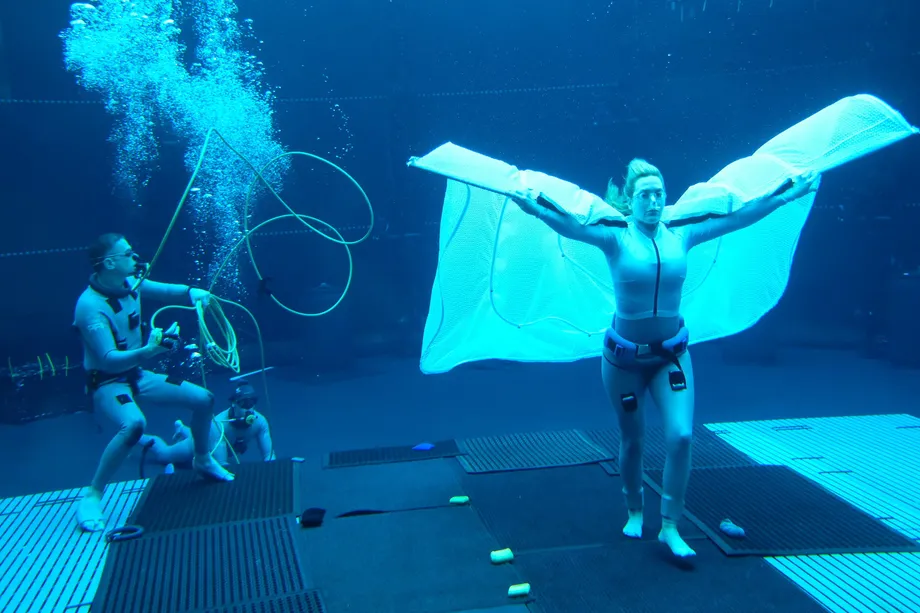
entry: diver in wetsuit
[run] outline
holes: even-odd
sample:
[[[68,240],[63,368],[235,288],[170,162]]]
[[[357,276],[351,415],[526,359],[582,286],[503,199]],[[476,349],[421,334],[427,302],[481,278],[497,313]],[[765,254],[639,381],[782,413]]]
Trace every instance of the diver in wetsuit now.
[[[639,158],[629,162],[623,193],[611,182],[606,200],[627,217],[624,223],[582,225],[577,219],[560,213],[534,193],[518,193],[513,199],[524,212],[537,217],[562,236],[598,247],[605,254],[612,277],[617,311],[603,341],[602,378],[607,393],[617,412],[621,434],[619,461],[629,518],[622,532],[628,537],[642,538],[644,491],[642,486],[644,425],[646,391],[662,413],[667,448],[661,505],[662,527],[658,537],[679,558],[696,555],[678,533],[677,524],[682,515],[691,466],[691,444],[694,403],[694,380],[688,345],[689,336],[679,312],[689,250],[697,245],[751,225],[782,206],[817,189],[821,177],[809,172],[795,179],[781,192],[750,202],[727,215],[707,217],[671,228],[660,220],[666,197],[663,178],[658,168]]]
[[[208,433],[215,398],[208,390],[180,379],[152,372],[143,368],[143,362],[172,349],[178,341],[178,327],[175,323],[166,331],[151,329],[147,342],[143,340],[144,325],[141,318],[141,299],[148,298],[173,304],[208,304],[210,292],[182,285],[160,283],[144,279],[134,292],[140,270],[138,258],[125,238],[119,234],[103,234],[90,246],[89,253],[94,271],[86,288],[77,301],[73,325],[80,334],[84,347],[84,368],[87,373],[87,393],[91,394],[94,409],[119,425],[119,430],[105,449],[88,492],[78,503],[76,509],[77,520],[81,529],[93,532],[105,529],[101,500],[105,487],[143,434],[146,423],[144,415],[136,403],[144,400],[185,407],[192,411],[192,429],[194,436],[194,468],[205,477],[225,481],[233,480],[233,475],[214,460],[208,450]]]
[[[268,462],[276,459],[268,422],[264,415],[255,410],[258,398],[251,384],[246,381],[239,381],[230,397],[230,407],[214,417],[210,426],[209,446],[213,456],[222,466],[227,466],[231,455],[237,459],[253,446],[257,449],[262,460]],[[194,457],[191,432],[181,421],[177,421],[174,443],[169,445],[162,438],[144,434],[139,442],[144,451],[144,459],[163,465],[173,465],[182,468],[190,467]]]

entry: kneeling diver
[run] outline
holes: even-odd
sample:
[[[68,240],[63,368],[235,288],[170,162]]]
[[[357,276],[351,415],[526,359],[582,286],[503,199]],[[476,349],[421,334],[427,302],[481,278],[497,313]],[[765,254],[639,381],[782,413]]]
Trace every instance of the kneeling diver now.
[[[223,466],[229,466],[231,456],[238,461],[254,445],[263,461],[276,460],[268,422],[264,415],[255,410],[258,398],[252,385],[246,381],[239,381],[229,399],[230,404],[227,409],[216,415],[212,421],[209,435],[208,446],[214,458]],[[140,440],[140,445],[143,450],[141,466],[147,461],[166,466],[171,465],[181,468],[190,468],[193,462],[194,450],[190,429],[178,420],[172,444],[168,444],[159,436],[143,435]]]

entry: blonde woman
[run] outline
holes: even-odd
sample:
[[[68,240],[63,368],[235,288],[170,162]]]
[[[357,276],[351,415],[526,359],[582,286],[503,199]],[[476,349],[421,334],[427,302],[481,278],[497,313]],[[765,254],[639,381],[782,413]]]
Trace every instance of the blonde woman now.
[[[556,210],[550,203],[536,194],[519,192],[513,199],[526,213],[537,217],[562,236],[601,248],[607,259],[615,291],[616,312],[604,340],[601,378],[618,417],[621,434],[619,461],[628,513],[624,534],[634,539],[642,536],[644,491],[642,486],[644,423],[647,394],[662,413],[667,448],[661,505],[662,527],[657,538],[677,557],[690,557],[696,553],[681,537],[676,527],[682,515],[691,466],[691,443],[694,406],[694,380],[688,345],[689,335],[680,314],[682,289],[687,269],[687,254],[694,246],[751,225],[787,203],[816,190],[821,178],[812,172],[799,176],[778,192],[749,203],[726,216],[711,216],[673,228],[661,221],[667,196],[661,171],[643,159],[630,161],[622,191],[610,180],[605,199],[625,216],[625,221],[614,225],[582,225],[579,221]]]

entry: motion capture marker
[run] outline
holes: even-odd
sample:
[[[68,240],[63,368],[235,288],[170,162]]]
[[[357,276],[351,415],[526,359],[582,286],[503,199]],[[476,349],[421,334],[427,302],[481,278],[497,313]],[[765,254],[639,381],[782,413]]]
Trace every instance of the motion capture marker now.
[[[520,584],[516,584],[509,587],[508,592],[508,596],[513,598],[517,597],[521,597],[529,595],[531,590],[531,585],[528,583],[524,583]]]
[[[455,440],[447,440],[434,443],[424,443],[413,447],[407,446],[398,446],[334,452],[327,454],[324,459],[324,468],[337,468],[412,461],[454,457],[462,454]],[[431,445],[424,448],[423,445]]]
[[[744,529],[736,525],[729,519],[724,519],[720,524],[720,530],[726,534],[733,538],[744,538],[745,534]]]
[[[613,454],[593,442],[582,432],[578,430],[552,432],[540,432],[492,437],[486,437],[460,440],[458,446],[465,455],[458,458],[461,465],[467,473],[484,473],[580,465],[600,462],[613,459]]]
[[[786,466],[772,465],[693,469],[686,502],[686,516],[695,524],[728,556],[786,556],[852,553],[920,552],[920,545],[842,499],[820,485]],[[744,539],[727,538],[719,527],[726,516],[748,528]],[[647,471],[646,484],[660,495],[663,471]],[[843,474],[839,479],[854,479]]]

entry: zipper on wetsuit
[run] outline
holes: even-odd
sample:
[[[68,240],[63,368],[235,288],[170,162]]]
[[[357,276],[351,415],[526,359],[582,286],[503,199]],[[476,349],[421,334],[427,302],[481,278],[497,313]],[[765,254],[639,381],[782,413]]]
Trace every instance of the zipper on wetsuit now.
[[[658,311],[659,291],[660,287],[661,269],[661,264],[660,253],[654,238],[653,237],[652,241],[656,254],[657,265],[656,276],[656,281],[654,294],[653,313],[657,318]]]

